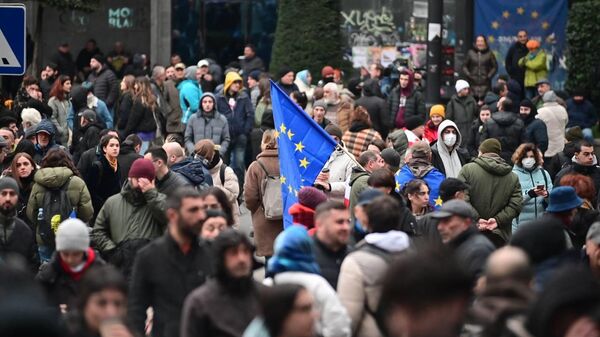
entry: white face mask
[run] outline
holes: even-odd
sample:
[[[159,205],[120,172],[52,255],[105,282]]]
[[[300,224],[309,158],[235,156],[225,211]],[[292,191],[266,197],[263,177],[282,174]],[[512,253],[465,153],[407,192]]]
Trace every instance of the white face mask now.
[[[522,162],[522,166],[527,169],[530,169],[534,167],[535,163],[536,163],[535,158],[523,158],[521,162]]]
[[[451,147],[455,145],[457,140],[457,135],[452,133],[450,133],[443,136],[443,141],[446,146]]]

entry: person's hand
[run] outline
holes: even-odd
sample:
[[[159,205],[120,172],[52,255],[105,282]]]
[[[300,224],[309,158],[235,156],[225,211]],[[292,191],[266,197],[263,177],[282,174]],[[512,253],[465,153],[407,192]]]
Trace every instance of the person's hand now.
[[[545,188],[537,188],[537,186],[534,190],[534,193],[538,196],[542,197],[546,197],[548,194],[548,193]]]
[[[481,231],[483,231],[487,230],[487,220],[483,219],[479,219],[477,224],[477,228]]]
[[[330,177],[330,176],[329,172],[322,172],[317,176],[316,180],[320,182],[328,182]]]
[[[568,329],[564,337],[600,337],[600,332],[595,322],[594,322],[588,317],[584,316],[575,321]]]
[[[204,75],[204,79],[209,82],[213,80],[213,78],[211,74],[209,73],[208,73]]]
[[[14,143],[15,147],[19,144],[19,142],[23,139],[24,135],[23,135],[20,137],[16,138]]]
[[[497,228],[498,226],[497,222],[495,218],[491,218],[487,220],[487,224],[486,228],[489,230],[493,230]]]
[[[317,187],[321,186],[323,191],[331,191],[331,187],[329,183],[326,181],[322,181],[316,180],[314,184],[314,188],[315,187],[319,188]]]
[[[101,323],[99,331],[101,337],[133,337],[133,336],[126,326],[122,323],[118,321],[112,321]]]
[[[138,185],[141,191],[144,193],[150,190],[155,188],[154,180],[152,180],[152,181],[146,178],[138,178]]]

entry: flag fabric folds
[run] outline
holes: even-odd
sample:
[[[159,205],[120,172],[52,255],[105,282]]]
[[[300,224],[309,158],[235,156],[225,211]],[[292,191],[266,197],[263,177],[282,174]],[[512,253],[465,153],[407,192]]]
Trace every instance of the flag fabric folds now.
[[[285,93],[271,80],[271,95],[273,115],[275,124],[275,134],[278,140],[278,147],[280,171],[280,179],[282,195],[284,228],[292,225],[292,218],[288,211],[290,206],[298,201],[297,196],[302,186],[312,186],[314,182],[337,145],[334,139],[328,134]]]

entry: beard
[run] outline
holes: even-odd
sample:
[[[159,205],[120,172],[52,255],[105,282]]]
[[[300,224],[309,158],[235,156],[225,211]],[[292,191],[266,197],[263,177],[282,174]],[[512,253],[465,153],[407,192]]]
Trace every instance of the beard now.
[[[16,212],[16,206],[8,203],[6,203],[0,206],[0,213],[6,217],[11,217],[15,216]]]
[[[190,225],[185,222],[181,219],[180,219],[178,223],[178,229],[181,235],[182,235],[189,239],[193,239],[197,237],[202,224],[200,222],[192,225]]]
[[[230,292],[237,294],[246,294],[251,291],[255,289],[255,285],[251,272],[249,275],[238,277],[240,276],[233,276],[227,269],[224,265],[220,265],[217,272],[216,277],[220,284]]]

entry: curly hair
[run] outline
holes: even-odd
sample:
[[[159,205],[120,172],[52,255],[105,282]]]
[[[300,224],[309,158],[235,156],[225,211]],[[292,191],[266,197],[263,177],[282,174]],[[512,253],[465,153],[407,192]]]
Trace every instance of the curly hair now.
[[[75,176],[82,177],[79,171],[75,165],[67,152],[61,148],[54,148],[49,150],[45,157],[43,158],[40,166],[41,168],[56,167],[65,167],[71,170]]]
[[[512,156],[512,161],[516,166],[523,167],[521,162],[528,152],[533,151],[537,166],[541,166],[543,159],[541,153],[538,149],[536,145],[532,143],[523,143],[517,148]]]
[[[582,198],[592,201],[596,198],[596,191],[593,180],[588,176],[583,175],[581,174],[573,173],[564,175],[560,180],[560,186],[572,186],[575,190],[577,195]]]

